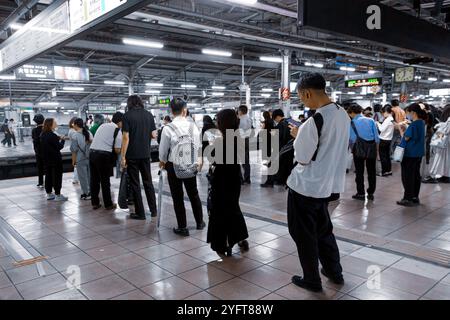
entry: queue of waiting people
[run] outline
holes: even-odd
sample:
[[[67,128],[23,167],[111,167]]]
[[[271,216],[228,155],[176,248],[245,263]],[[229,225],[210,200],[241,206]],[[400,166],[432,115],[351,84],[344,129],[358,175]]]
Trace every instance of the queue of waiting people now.
[[[346,163],[335,159],[346,159],[349,147],[354,155],[357,189],[356,200],[373,200],[376,187],[375,161],[379,157],[382,162],[382,176],[392,176],[391,147],[403,149],[401,161],[402,181],[405,191],[398,204],[405,206],[420,205],[421,165],[426,155],[426,125],[429,119],[426,105],[412,104],[405,111],[405,121],[402,117],[394,104],[376,109],[377,118],[355,104],[342,106],[331,101],[325,91],[326,83],[322,75],[315,73],[305,73],[296,86],[300,99],[311,111],[307,118],[297,122],[286,119],[282,110],[264,113],[263,129],[279,131],[279,150],[271,150],[271,155],[279,153],[280,171],[265,181],[264,185],[270,187],[277,182],[288,188],[287,213],[289,232],[297,247],[303,276],[292,276],[294,285],[313,291],[322,291],[320,273],[338,285],[344,284],[339,252],[328,209],[329,202],[339,199],[345,185]],[[253,126],[247,122],[248,109],[242,105],[237,112],[226,108],[217,114],[216,123],[205,117],[205,123],[211,129],[200,132],[192,118],[188,114],[186,100],[178,98],[171,101],[170,108],[173,118],[167,120],[160,136],[159,154],[160,168],[166,170],[177,222],[173,230],[176,235],[189,236],[184,195],[185,190],[191,204],[197,231],[207,227],[207,241],[218,255],[230,256],[236,244],[243,250],[249,250],[248,231],[239,203],[241,188],[249,182],[249,150],[246,131]],[[84,201],[90,199],[94,209],[101,209],[99,194],[102,188],[103,204],[106,210],[114,210],[116,206],[111,197],[110,180],[117,155],[121,154],[121,166],[128,171],[135,209],[129,218],[143,220],[147,218],[142,201],[139,174],[142,179],[151,217],[158,214],[150,167],[150,141],[157,136],[153,116],[145,109],[139,96],[129,96],[126,114],[116,113],[110,123],[100,125],[93,136],[80,118],[72,123],[76,133],[71,140],[73,163],[78,168]],[[54,119],[35,118],[36,123],[42,123],[42,132],[36,144],[37,156],[41,157],[45,173],[45,186],[48,200],[68,200],[61,193],[62,167],[61,153],[65,140],[54,132],[57,124]],[[446,106],[440,122],[430,140],[430,174],[444,180],[449,178],[449,161],[450,106]],[[209,186],[207,199],[208,225],[204,221],[203,209],[197,186],[197,175],[203,168],[203,152],[211,145],[215,146],[208,171]],[[364,169],[368,170],[369,188],[364,187]],[[203,136],[210,130],[215,130],[208,139]],[[90,182],[88,186],[84,181],[88,175]],[[395,142],[397,130],[400,137],[399,141]],[[323,266],[319,271],[319,260]]]

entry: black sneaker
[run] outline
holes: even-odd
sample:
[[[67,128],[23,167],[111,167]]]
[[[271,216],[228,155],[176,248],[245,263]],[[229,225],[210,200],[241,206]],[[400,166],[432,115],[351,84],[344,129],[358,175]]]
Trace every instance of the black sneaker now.
[[[87,195],[86,194],[82,194],[80,197],[81,200],[86,200]]]
[[[190,231],[186,228],[173,228],[173,232],[178,235],[184,236],[186,237],[190,235],[189,232]]]
[[[427,177],[423,179],[422,178],[422,183],[427,184],[437,184],[438,182],[438,180],[431,177]]]
[[[374,201],[374,195],[372,194],[368,194],[367,198],[369,199],[367,200]]]
[[[129,218],[135,220],[146,220],[146,216],[144,215],[140,215],[133,213],[129,215]]]
[[[323,291],[322,285],[320,284],[313,284],[303,281],[305,280],[301,277],[296,275],[294,276],[293,276],[291,280],[293,284],[304,289],[314,292],[319,292]]]
[[[206,227],[206,223],[204,221],[202,222],[201,223],[197,225],[197,230],[202,230]]]
[[[352,199],[363,201],[367,200],[366,199],[365,195],[361,194],[356,194],[352,196]]]
[[[259,187],[264,188],[272,188],[275,186],[272,184],[264,183],[259,185],[261,186]]]
[[[321,271],[322,274],[326,277],[332,282],[335,284],[339,285],[343,285],[344,283],[344,279],[342,275],[333,277],[331,276],[322,268]]]
[[[408,207],[412,207],[417,206],[417,203],[415,203],[411,200],[403,199],[399,201],[397,201],[397,204],[403,206]]]
[[[420,201],[419,198],[413,198],[411,201],[415,204],[416,204],[420,205]]]
[[[442,178],[437,179],[439,183],[450,183],[450,177],[440,177]]]
[[[99,203],[98,205],[94,205],[92,206],[93,210],[97,210],[101,208],[101,206]]]
[[[151,212],[150,216],[153,217],[157,217],[157,212]]]
[[[242,240],[244,241],[240,241],[238,244],[239,247],[244,251],[248,251],[249,249],[249,244],[247,240]]]
[[[382,176],[383,177],[393,176],[392,175],[394,174],[391,172],[385,172],[387,173],[383,173]]]

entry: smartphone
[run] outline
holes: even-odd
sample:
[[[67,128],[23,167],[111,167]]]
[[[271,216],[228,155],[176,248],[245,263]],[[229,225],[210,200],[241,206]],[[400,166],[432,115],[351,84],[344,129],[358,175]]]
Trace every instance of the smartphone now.
[[[291,125],[296,127],[300,127],[301,125],[301,123],[292,119],[287,119],[287,122]]]

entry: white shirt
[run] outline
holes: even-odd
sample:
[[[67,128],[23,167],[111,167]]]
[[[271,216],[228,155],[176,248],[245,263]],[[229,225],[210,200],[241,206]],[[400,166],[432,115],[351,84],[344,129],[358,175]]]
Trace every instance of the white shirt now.
[[[114,136],[115,129],[119,127],[114,123],[105,123],[100,126],[97,131],[91,144],[90,149],[100,151],[112,152],[113,148]],[[122,145],[122,133],[119,131],[116,138],[114,148],[116,149],[120,149]]]
[[[299,132],[294,142],[295,156],[295,160],[299,163],[292,171],[287,182],[288,187],[294,191],[306,197],[319,198],[328,198],[333,193],[342,193],[345,188],[345,179],[347,163],[347,155],[350,127],[350,120],[346,112],[343,108],[339,108],[333,103],[319,109],[315,112],[323,116],[323,125],[321,133],[320,142],[319,140],[317,128],[313,117],[309,118],[299,129]],[[317,149],[318,144],[319,146],[317,156],[315,161],[312,160]]]
[[[177,142],[178,138],[177,133],[173,130],[172,126],[175,126],[179,132],[179,134],[186,135],[192,134],[195,147],[194,151],[197,155],[201,145],[200,135],[201,136],[200,132],[194,121],[190,118],[180,116],[176,116],[173,120],[169,125],[166,125],[161,135],[161,140],[159,146],[159,157],[160,161],[165,162],[174,162],[173,156],[170,150],[174,148]]]
[[[393,138],[394,130],[394,126],[393,122],[394,120],[392,115],[391,115],[385,119],[382,124],[376,122],[379,130],[380,130],[380,136],[379,136],[381,140],[391,141]]]
[[[248,114],[247,114],[240,116],[239,128],[241,137],[245,138],[249,138],[251,134],[252,124],[252,122]]]

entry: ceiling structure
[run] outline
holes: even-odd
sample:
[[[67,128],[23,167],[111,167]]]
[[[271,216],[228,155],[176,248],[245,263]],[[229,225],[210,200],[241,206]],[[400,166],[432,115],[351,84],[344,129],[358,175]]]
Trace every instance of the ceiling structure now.
[[[239,89],[243,75],[246,83],[250,84],[254,103],[269,105],[277,104],[281,75],[281,64],[261,61],[260,56],[280,56],[280,50],[289,50],[292,58],[292,81],[296,81],[303,71],[319,71],[325,73],[333,89],[347,92],[343,88],[345,75],[367,74],[369,70],[376,70],[385,77],[384,88],[386,92],[399,92],[399,87],[391,84],[391,76],[396,67],[404,66],[403,60],[417,56],[400,48],[389,48],[353,39],[297,28],[297,0],[259,0],[258,4],[252,7],[226,0],[155,0],[152,4],[36,59],[33,63],[85,66],[90,70],[90,82],[73,84],[84,88],[83,92],[66,92],[62,88],[71,84],[51,81],[0,80],[0,97],[10,97],[17,102],[27,101],[36,103],[54,100],[71,103],[81,108],[90,102],[123,103],[129,93],[128,82],[131,81],[134,91],[146,97],[156,93],[146,93],[147,90],[158,91],[160,96],[178,96],[188,94],[192,102],[201,103],[238,100],[243,96]],[[51,0],[0,1],[0,38],[5,39],[15,31],[10,28],[11,21],[23,24],[46,8]],[[450,0],[424,1],[406,0],[387,0],[382,3],[416,16],[436,24],[448,28],[449,22]],[[418,75],[422,78],[408,88],[412,92],[426,94],[430,88],[446,87],[442,79],[450,79],[450,61],[436,60],[418,68]],[[158,41],[164,44],[163,49],[153,49],[124,44],[124,38]],[[232,52],[231,58],[202,54],[204,47]],[[356,72],[341,71],[336,62],[356,65]],[[104,81],[110,80],[123,81],[124,85],[105,85]],[[163,88],[150,88],[145,83],[164,83]],[[321,69],[304,65],[309,62],[324,65]],[[270,97],[262,98],[261,93],[267,94],[267,89],[273,89]],[[223,97],[211,95],[217,91],[225,93]],[[56,88],[57,98],[51,98],[51,91]],[[197,86],[192,89],[181,88],[185,84]],[[428,81],[428,77],[437,77],[439,81]],[[212,90],[212,86],[226,89]]]

